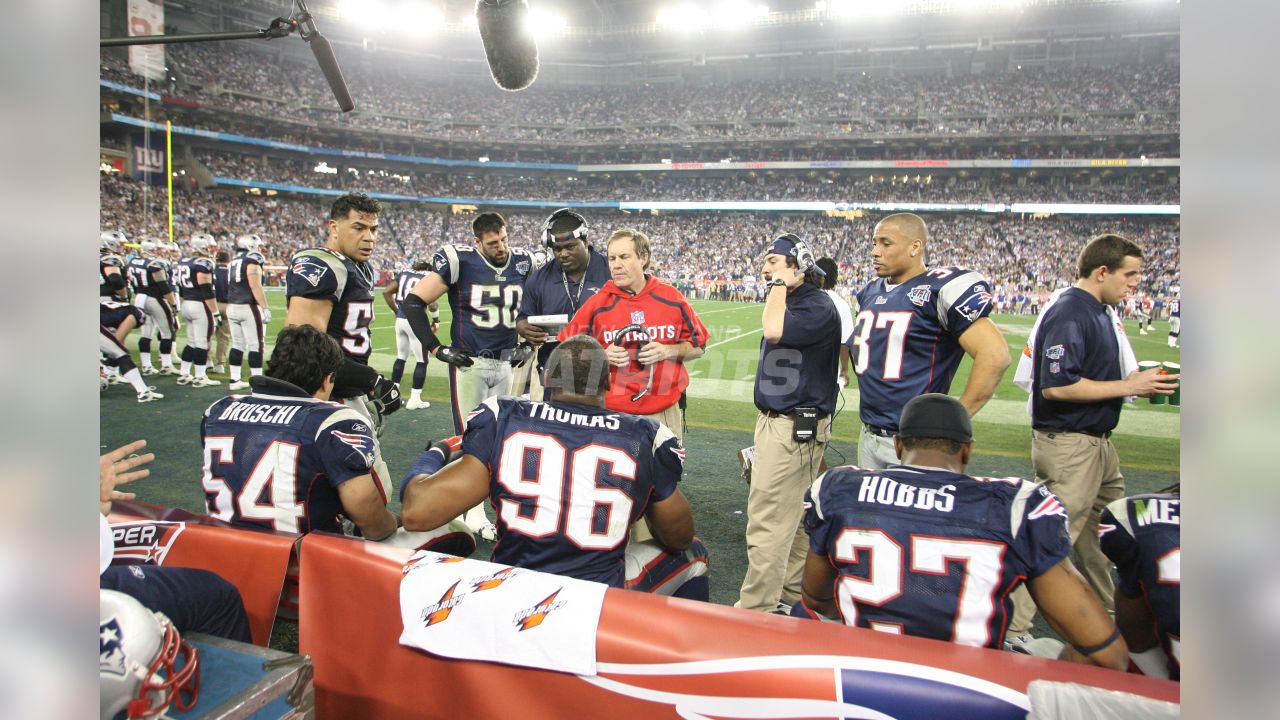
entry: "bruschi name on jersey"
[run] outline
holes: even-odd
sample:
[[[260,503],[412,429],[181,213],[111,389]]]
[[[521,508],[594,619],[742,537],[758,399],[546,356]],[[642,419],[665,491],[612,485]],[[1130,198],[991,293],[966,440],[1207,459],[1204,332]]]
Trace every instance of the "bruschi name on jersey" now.
[[[289,405],[272,405],[254,404],[242,402],[233,402],[228,406],[217,416],[217,420],[229,420],[234,421],[286,425],[291,422],[302,406],[297,404]]]

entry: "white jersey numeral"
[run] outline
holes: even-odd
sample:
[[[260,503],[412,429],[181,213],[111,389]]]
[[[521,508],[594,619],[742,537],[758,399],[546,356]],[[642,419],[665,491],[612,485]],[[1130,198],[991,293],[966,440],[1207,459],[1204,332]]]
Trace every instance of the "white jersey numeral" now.
[[[623,489],[598,485],[597,481],[602,463],[609,466],[608,475],[634,481],[637,471],[636,461],[619,448],[606,445],[592,444],[576,449],[571,455],[555,437],[521,431],[513,434],[505,440],[498,464],[498,482],[508,492],[518,497],[536,500],[532,512],[524,513],[520,502],[505,497],[501,500],[498,513],[508,529],[531,538],[549,537],[561,528],[569,540],[585,550],[611,550],[624,542],[630,523],[634,501]],[[534,478],[525,477],[525,460],[529,451],[536,452]],[[607,519],[602,530],[595,530],[595,519],[602,511]],[[564,477],[566,466],[571,470],[566,496]]]
[[[501,286],[494,284],[488,285],[472,285],[471,291],[470,307],[473,311],[472,318],[476,328],[487,329],[498,327],[514,328],[516,316],[522,296],[522,287],[516,284]]]
[[[960,562],[963,566],[963,578],[953,623],[952,642],[981,647],[990,644],[989,626],[996,609],[995,594],[1003,572],[1004,545],[992,542],[912,535],[910,573],[947,575],[949,562]],[[878,607],[902,595],[904,563],[902,547],[882,530],[845,528],[835,542],[835,559],[840,563],[858,564],[858,550],[865,550],[869,569],[866,579],[842,575],[837,580],[836,595],[846,624],[856,625],[859,603]],[[881,623],[870,623],[876,630]]]
[[[344,331],[345,337],[341,344],[343,350],[352,355],[363,356],[371,350],[371,340],[369,326],[374,317],[373,301],[353,301],[347,303],[347,314],[344,324]]]
[[[878,313],[872,310],[862,310],[858,315],[855,321],[856,326],[854,339],[856,358],[854,365],[855,373],[860,376],[866,372],[870,364],[870,337],[873,330],[880,329],[888,329],[885,346],[882,380],[896,380],[901,378],[906,337],[914,314],[908,311],[885,311]]]
[[[234,437],[210,436],[205,439],[202,485],[208,495],[207,504],[210,515],[229,522],[234,519],[237,510],[242,519],[269,521],[276,531],[299,532],[299,519],[305,515],[304,503],[298,502],[296,480],[299,445],[278,440],[271,443],[254,464],[254,468],[236,498],[222,475],[213,473],[214,465],[234,464]]]

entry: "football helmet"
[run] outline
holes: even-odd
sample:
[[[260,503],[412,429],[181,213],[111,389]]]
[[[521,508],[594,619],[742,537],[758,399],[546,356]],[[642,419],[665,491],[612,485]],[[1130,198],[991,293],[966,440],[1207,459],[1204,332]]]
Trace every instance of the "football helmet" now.
[[[152,240],[143,240],[139,246],[141,254],[145,257],[156,257],[160,244]]]
[[[205,233],[195,233],[190,239],[188,244],[192,251],[197,254],[208,254],[210,250],[216,247],[216,242],[212,235]]]
[[[104,252],[113,253],[118,252],[124,245],[126,241],[125,234],[121,231],[118,230],[114,231],[105,231],[100,234],[100,251]]]
[[[262,238],[256,234],[245,234],[237,237],[236,242],[236,248],[239,250],[245,250],[253,252],[258,251],[263,243]]]
[[[135,599],[123,593],[100,589],[100,715],[105,720],[125,710],[127,719],[159,716],[171,705],[182,711],[190,710],[197,702],[199,687],[198,650],[182,639],[167,617],[147,609]]]

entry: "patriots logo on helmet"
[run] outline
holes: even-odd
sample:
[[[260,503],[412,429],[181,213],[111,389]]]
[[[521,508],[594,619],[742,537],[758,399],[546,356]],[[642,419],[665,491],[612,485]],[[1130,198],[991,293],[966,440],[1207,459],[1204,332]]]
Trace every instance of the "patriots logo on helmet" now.
[[[329,270],[328,265],[322,262],[312,260],[304,257],[295,261],[291,269],[292,273],[305,280],[313,287],[317,287],[320,281]]]
[[[907,294],[908,299],[916,306],[923,307],[929,300],[933,290],[927,286],[921,286],[911,289]]]
[[[100,624],[100,671],[122,676],[126,674],[125,657],[122,645],[122,632],[117,619],[113,618],[108,621]]]

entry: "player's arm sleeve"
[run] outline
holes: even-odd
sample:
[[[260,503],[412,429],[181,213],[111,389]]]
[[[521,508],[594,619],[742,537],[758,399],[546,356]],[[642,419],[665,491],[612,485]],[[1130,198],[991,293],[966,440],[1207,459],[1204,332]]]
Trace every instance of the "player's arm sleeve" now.
[[[104,282],[108,288],[114,291],[125,287],[126,283],[122,273],[117,268],[116,272],[109,272],[105,274]]]
[[[338,398],[349,397],[370,392],[374,389],[380,376],[377,370],[371,366],[357,361],[352,358],[344,356],[344,361],[335,374],[333,397]]]
[[[993,296],[989,283],[981,274],[971,271],[961,271],[957,277],[946,282],[937,292],[936,307],[940,322],[952,336],[959,337],[975,322],[991,313]]]
[[[433,321],[429,315],[426,302],[414,292],[410,292],[402,302],[403,314],[416,338],[427,352],[432,352],[442,344],[432,328]]]
[[[804,504],[803,525],[808,535],[810,549],[813,553],[826,557],[828,548],[829,524],[822,507],[822,502],[827,496],[824,491],[829,481],[830,471],[826,471],[817,477],[806,492],[804,498]]]
[[[666,425],[659,423],[652,446],[654,501],[664,500],[675,492],[682,476],[685,452],[676,436]]]
[[[517,314],[517,320],[526,319],[530,316],[541,314],[542,287],[539,282],[541,274],[535,271],[526,279]],[[586,280],[585,274],[581,281],[585,284]]]
[[[376,459],[377,445],[369,422],[354,410],[344,409],[336,412],[322,424],[316,434],[315,441],[323,466],[331,484],[335,487],[354,477],[371,474]]]
[[[339,272],[324,258],[315,255],[299,254],[292,259],[286,277],[286,294],[288,298],[300,297],[318,300],[336,301],[340,298],[346,279],[339,276]]]
[[[1141,551],[1129,523],[1127,498],[1121,498],[1109,504],[1102,512],[1098,524],[1100,549],[1116,566],[1119,581],[1116,588],[1129,597],[1138,597],[1142,595],[1140,565]]]
[[[833,302],[824,292],[812,293],[806,301],[795,308],[794,312],[789,308],[784,317],[782,334],[779,343],[794,347],[803,347],[821,342],[839,327],[839,319]]]
[[[1039,354],[1034,360],[1037,364],[1037,375],[1041,388],[1063,387],[1075,384],[1082,379],[1082,363],[1087,352],[1087,340],[1084,329],[1078,321],[1070,318],[1058,316],[1048,323],[1042,323],[1036,338],[1036,347],[1032,349]]]
[[[1018,540],[1015,545],[1027,568],[1027,579],[1037,578],[1069,557],[1072,547],[1068,531],[1068,517],[1066,509],[1056,497],[1043,486],[1024,481],[1019,488],[1013,503],[1011,517],[1013,537]]]
[[[488,467],[497,441],[497,430],[500,407],[500,401],[496,396],[485,400],[472,411],[467,420],[462,442],[461,454],[473,456]]]

